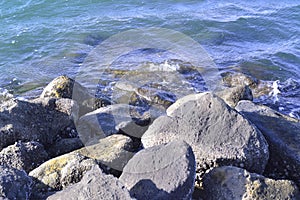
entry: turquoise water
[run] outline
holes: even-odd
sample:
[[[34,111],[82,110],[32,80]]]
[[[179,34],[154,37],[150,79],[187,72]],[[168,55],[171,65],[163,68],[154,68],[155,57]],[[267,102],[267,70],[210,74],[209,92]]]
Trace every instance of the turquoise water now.
[[[6,88],[13,91],[22,86],[29,89],[44,85],[58,75],[65,74],[75,77],[86,57],[95,47],[113,35],[131,29],[157,27],[178,31],[190,37],[199,43],[208,52],[220,71],[235,70],[250,74],[256,78],[268,81],[281,80],[283,91],[282,98],[287,98],[289,105],[285,106],[290,110],[299,108],[300,52],[300,1],[269,1],[265,3],[258,1],[251,2],[237,1],[226,2],[212,1],[187,1],[173,0],[144,2],[135,0],[127,1],[101,1],[97,0],[67,1],[54,2],[49,0],[30,1],[7,1],[1,0],[0,8],[0,88]]]

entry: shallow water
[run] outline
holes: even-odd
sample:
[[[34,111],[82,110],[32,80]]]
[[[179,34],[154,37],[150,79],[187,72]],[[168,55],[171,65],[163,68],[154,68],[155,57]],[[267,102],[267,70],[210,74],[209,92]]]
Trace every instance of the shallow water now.
[[[132,0],[125,3],[120,1],[101,1],[91,0],[54,2],[49,0],[31,1],[13,1],[0,1],[0,88],[5,88],[17,95],[29,90],[43,86],[52,79],[59,75],[66,74],[72,77],[76,78],[86,64],[86,59],[90,53],[114,35],[132,29],[142,29],[154,27],[169,29],[183,34],[200,44],[211,57],[215,64],[217,74],[208,76],[200,74],[214,82],[219,77],[219,73],[226,71],[241,71],[262,80],[271,81],[280,80],[279,85],[280,94],[278,94],[279,101],[275,102],[273,98],[266,98],[261,101],[287,114],[293,112],[295,116],[299,116],[300,110],[299,96],[300,68],[300,1],[269,1],[265,3],[258,1],[251,2],[237,1],[226,2],[210,1],[184,1],[175,0],[144,2]],[[112,68],[134,71],[142,69],[145,64],[162,67],[165,63],[177,59],[176,55],[154,49],[154,51],[133,51],[114,60]],[[104,89],[115,84],[120,79],[104,74],[101,70],[101,78],[94,77],[107,82],[102,85]],[[188,81],[194,93],[206,89],[199,86],[202,80]],[[132,37],[128,40],[123,40],[125,44],[131,44],[136,38]],[[180,79],[183,83],[176,82],[177,85],[184,84],[186,79],[180,75]],[[166,37],[161,37],[157,44],[165,42]],[[167,68],[176,70],[176,63]],[[193,45],[186,48],[193,49]],[[88,82],[86,86],[92,87]]]

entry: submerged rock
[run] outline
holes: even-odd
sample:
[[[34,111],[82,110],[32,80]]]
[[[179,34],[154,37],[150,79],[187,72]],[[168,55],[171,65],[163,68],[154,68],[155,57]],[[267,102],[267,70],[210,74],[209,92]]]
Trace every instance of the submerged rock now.
[[[250,173],[243,169],[235,167],[230,166],[224,166],[212,170],[203,177],[203,189],[201,197],[206,200],[217,200],[221,199],[226,200],[232,200],[251,199],[260,200],[283,199],[296,200],[300,198],[300,194],[299,190],[296,185],[292,182],[287,180],[276,180],[270,179],[254,173]]]
[[[67,134],[74,129],[73,119],[76,118],[78,108],[76,103],[70,99],[56,99],[46,98],[44,99],[37,99],[31,102],[12,99],[4,103],[0,106],[0,146],[0,150],[19,141],[25,142],[32,141],[36,141],[42,144],[46,148],[52,144],[53,144],[57,137],[63,136],[66,137],[73,137]]]
[[[98,142],[98,140],[107,136],[121,132],[133,137],[140,138],[143,133],[145,132],[148,127],[147,125],[150,123],[150,117],[147,115],[141,115],[137,112],[133,113],[134,107],[124,104],[116,104],[101,108],[96,110],[81,117],[76,125],[80,138],[86,146]]]
[[[125,167],[121,176],[120,179],[130,191],[131,196],[140,199],[190,199],[194,190],[195,168],[195,158],[191,147],[185,142],[180,140],[176,140],[165,145],[161,145],[145,149],[138,152],[128,163]]]
[[[262,132],[266,139],[269,144],[270,157],[265,171],[265,175],[274,178],[285,178],[293,180],[300,186],[300,175],[299,171],[300,167],[300,122],[293,118],[284,115],[266,106],[261,105],[257,105],[252,102],[248,101],[240,101],[237,106],[236,109],[245,116],[252,122],[256,125],[258,129]]]
[[[197,94],[189,95],[178,100],[171,106],[167,110],[167,116],[162,116],[155,120],[142,137],[142,144],[147,148],[157,145],[166,143],[178,138],[184,140],[191,145],[195,154],[197,163],[197,171],[200,176],[207,170],[212,167],[227,165],[231,165],[240,166],[253,172],[262,173],[266,165],[269,156],[268,145],[261,132],[246,119],[236,111],[225,104],[223,100],[216,96],[210,93]]]
[[[32,141],[30,142],[25,142],[27,143],[19,142],[18,142],[3,149],[0,153],[0,165],[7,165],[20,170],[25,170],[27,173],[41,164],[48,159],[48,155],[46,151],[44,149],[43,145],[37,142]]]
[[[47,198],[49,200],[56,200],[75,199],[82,200],[80,199],[99,200],[97,199],[106,200],[128,200],[132,199],[130,196],[128,191],[118,179],[110,175],[105,175],[97,165],[89,171],[84,175],[81,181],[66,188],[62,191],[56,193],[52,195]]]
[[[0,199],[22,199],[26,200],[30,198],[29,197],[31,190],[31,185],[32,181],[30,177],[28,177],[26,173],[23,171],[13,168],[6,166],[0,165]]]

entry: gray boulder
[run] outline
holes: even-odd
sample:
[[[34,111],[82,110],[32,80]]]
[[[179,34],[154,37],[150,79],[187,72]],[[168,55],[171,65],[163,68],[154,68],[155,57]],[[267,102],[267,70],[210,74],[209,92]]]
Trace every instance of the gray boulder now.
[[[110,135],[122,132],[130,136],[140,138],[142,134],[146,131],[150,122],[150,116],[146,115],[139,116],[139,112],[132,113],[135,108],[126,104],[115,104],[109,106],[100,108],[81,117],[78,122],[76,126],[79,135],[81,139],[85,145],[89,145],[98,142],[98,140]]]
[[[83,200],[87,199],[92,200],[128,200],[132,199],[130,196],[128,191],[118,179],[110,175],[105,175],[99,167],[95,166],[89,171],[84,175],[81,181],[68,187],[63,190],[52,195],[47,198],[47,200],[64,200],[68,199],[77,200]]]
[[[26,200],[30,198],[29,197],[31,190],[31,185],[32,181],[30,177],[28,177],[26,173],[17,169],[6,166],[0,165],[0,199],[5,199],[9,200],[14,199],[22,199]]]
[[[191,147],[185,142],[180,140],[176,140],[165,145],[160,145],[139,151],[128,163],[125,167],[121,176],[120,179],[130,191],[131,196],[140,199],[190,199],[194,190],[195,170],[195,158]]]
[[[296,200],[300,199],[300,194],[299,190],[296,185],[292,182],[287,180],[276,180],[270,179],[258,174],[252,173],[240,168],[229,166],[224,166],[212,170],[203,177],[203,190],[201,195],[202,199],[209,200],[239,200],[243,199],[248,200],[266,200],[277,199]]]
[[[62,138],[56,141],[55,142],[55,143],[48,148],[47,151],[50,157],[52,158],[68,153],[83,147],[83,144],[80,138],[76,137],[74,138]]]
[[[34,182],[33,191],[36,193],[44,193],[48,191],[56,190],[60,190],[71,184],[75,183],[80,181],[84,174],[97,164],[94,160],[75,153],[69,153],[49,160],[30,172],[29,175],[33,178]]]
[[[225,102],[226,103],[233,108],[235,107],[240,100],[253,100],[252,92],[248,85],[241,85],[243,86],[238,86],[230,88],[227,88],[215,94],[224,100]]]
[[[0,150],[19,141],[25,142],[32,141],[36,141],[42,144],[46,148],[52,144],[53,144],[57,137],[61,136],[68,137],[74,128],[73,120],[78,110],[77,104],[70,99],[52,99],[48,98],[46,99],[37,99],[31,102],[24,101],[13,99],[7,101],[0,106]]]
[[[48,159],[48,155],[46,151],[44,149],[43,145],[37,142],[32,141],[30,142],[25,142],[27,143],[19,142],[18,142],[3,149],[0,153],[0,165],[7,165],[20,170],[25,170],[27,173],[41,164]]]
[[[225,104],[223,100],[216,96],[210,93],[200,93],[186,96],[178,100],[167,109],[167,116],[162,116],[155,120],[142,137],[142,144],[146,148],[165,143],[178,138],[185,140],[188,144],[192,146],[197,162],[197,172],[199,176],[211,167],[227,165],[231,165],[240,166],[254,172],[262,173],[268,160],[268,145],[260,131],[241,115],[236,111]]]
[[[299,171],[300,167],[300,125],[299,121],[293,118],[284,115],[268,107],[261,105],[257,105],[252,102],[248,101],[242,101],[237,105],[236,109],[245,116],[252,122],[256,125],[258,129],[262,132],[269,144],[270,157],[264,174],[273,178],[282,178],[294,180],[300,187],[300,175]]]

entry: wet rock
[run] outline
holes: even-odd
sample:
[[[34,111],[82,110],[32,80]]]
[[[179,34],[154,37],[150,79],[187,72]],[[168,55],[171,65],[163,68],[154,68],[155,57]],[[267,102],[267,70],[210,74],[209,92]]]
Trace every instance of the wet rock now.
[[[98,142],[98,140],[107,136],[121,132],[133,137],[140,138],[143,133],[145,132],[148,127],[147,125],[150,123],[150,117],[147,115],[141,115],[137,112],[133,113],[134,107],[124,104],[115,104],[106,107],[100,108],[92,112],[85,115],[80,118],[76,127],[79,134],[80,138],[86,146]]]
[[[13,168],[6,166],[0,165],[0,199],[28,199],[31,191],[31,182],[32,182],[31,178],[27,176],[27,174],[23,171]]]
[[[77,138],[64,138],[60,139],[57,141],[50,147],[47,150],[48,153],[51,158],[59,156],[73,151],[83,147],[84,146],[81,140],[82,139],[75,137]]]
[[[229,87],[243,86],[244,85],[249,86],[249,87],[252,91],[253,97],[256,98],[257,98],[264,95],[269,95],[273,88],[272,89],[272,84],[269,83],[265,81],[261,81],[256,79],[255,78],[245,74],[239,73],[228,72],[223,74],[223,84]]]
[[[29,175],[33,178],[34,182],[33,191],[35,193],[44,193],[53,190],[53,191],[62,189],[69,185],[80,181],[83,175],[94,166],[98,164],[94,160],[75,153],[69,153],[49,160],[30,172]]]
[[[293,180],[300,186],[300,176],[299,172],[300,166],[300,125],[299,120],[286,116],[268,107],[261,105],[254,104],[253,102],[247,101],[240,101],[237,106],[236,109],[245,116],[252,122],[256,125],[258,129],[262,132],[267,141],[269,145],[270,156],[269,161],[266,167],[265,175],[274,178],[285,178]]]
[[[185,142],[181,140],[177,140],[164,145],[160,145],[139,151],[128,163],[125,167],[121,176],[120,179],[130,191],[131,196],[140,199],[190,199],[194,189],[195,169],[195,158],[191,147]]]
[[[83,199],[96,200],[100,199],[107,200],[117,200],[121,199],[124,200],[128,200],[132,199],[130,196],[128,191],[118,179],[110,175],[105,175],[99,167],[95,166],[89,171],[84,175],[81,181],[66,188],[62,191],[58,192],[47,198],[49,200],[54,200],[77,199]]]
[[[192,147],[196,157],[197,165],[197,171],[199,176],[212,167],[228,165],[240,166],[253,172],[262,173],[267,162],[269,154],[268,149],[268,145],[260,131],[241,115],[236,111],[225,104],[223,100],[216,96],[210,93],[200,93],[186,96],[178,100],[171,106],[167,110],[167,116],[162,116],[155,120],[142,137],[142,145],[146,148],[169,142],[177,138],[185,140]]]
[[[228,88],[222,91],[217,93],[216,95],[223,99],[228,105],[234,108],[240,100],[248,100],[252,101],[253,99],[252,92],[248,85],[243,85],[241,86],[237,86],[232,88]]]
[[[56,138],[62,136],[68,137],[69,131],[75,130],[73,119],[76,118],[78,108],[76,103],[70,99],[56,99],[47,98],[43,99],[37,99],[31,102],[12,99],[0,105],[0,150],[18,141],[26,142],[31,141],[36,141],[42,144],[46,148],[52,144],[53,144]]]
[[[66,76],[59,76],[50,82],[44,89],[40,97],[43,98],[47,97],[58,98],[67,98],[75,100],[78,103],[79,107],[79,116],[92,111],[109,103],[104,101],[100,99],[96,98],[89,93],[87,89],[74,80]]]
[[[94,159],[108,167],[115,170],[119,171],[123,171],[123,168],[132,157],[134,155],[133,150],[133,142],[129,137],[122,135],[118,134],[116,135],[108,136],[108,137],[101,139],[100,139],[98,143],[90,146],[87,146],[76,151],[75,152],[90,158]]]
[[[3,149],[0,153],[0,165],[7,165],[14,168],[21,170],[25,170],[27,173],[41,164],[48,159],[48,155],[46,151],[44,149],[43,145],[37,142],[32,141],[30,142],[22,143],[24,142],[18,142]]]
[[[276,180],[270,179],[260,175],[254,173],[250,173],[243,169],[235,167],[224,166],[212,170],[203,177],[203,192],[201,196],[203,199],[210,200],[217,200],[222,199],[227,200],[253,199],[257,200],[280,199],[285,199],[296,200],[300,198],[300,194],[299,190],[296,185],[292,182],[287,180]]]

